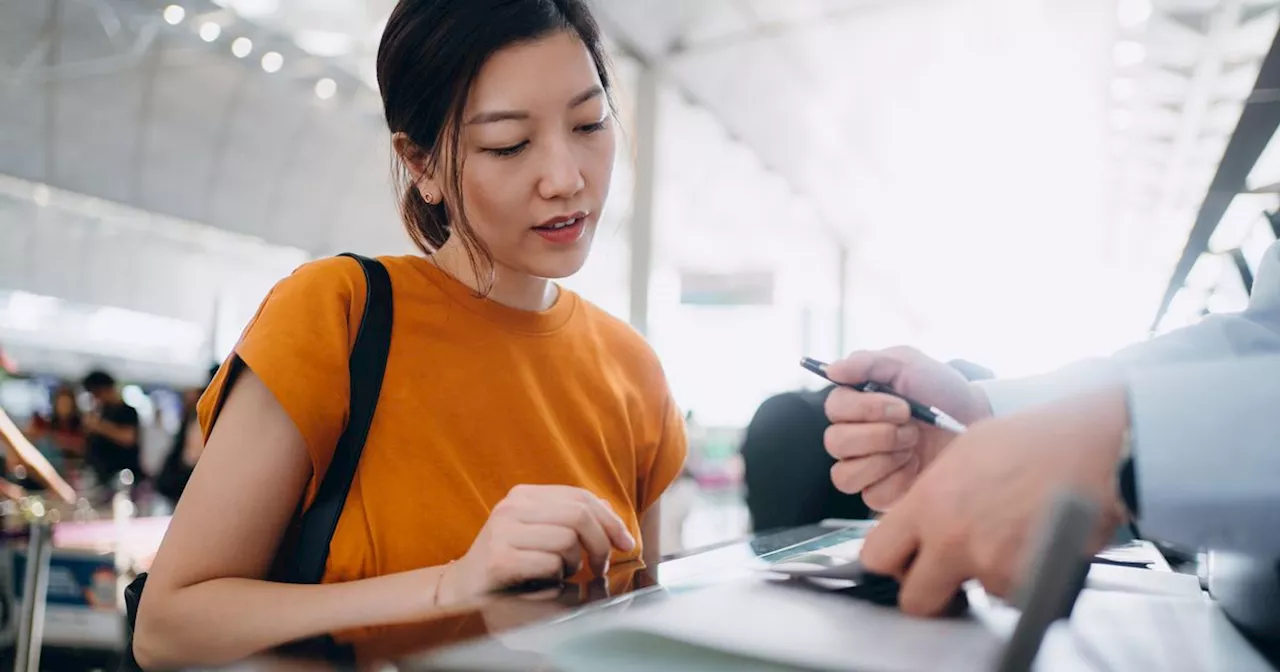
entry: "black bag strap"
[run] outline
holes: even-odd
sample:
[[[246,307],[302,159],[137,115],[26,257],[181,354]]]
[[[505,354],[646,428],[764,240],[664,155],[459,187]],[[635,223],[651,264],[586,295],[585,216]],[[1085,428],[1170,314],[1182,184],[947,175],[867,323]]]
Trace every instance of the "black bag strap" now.
[[[292,554],[294,561],[285,565],[283,580],[291,583],[316,584],[322,580],[329,552],[329,546],[341,514],[375,415],[390,348],[393,319],[393,300],[391,280],[385,267],[378,261],[354,254],[342,254],[359,262],[366,278],[366,299],[362,319],[349,360],[350,402],[347,424],[337,443],[332,460],[319,486],[314,500],[301,517]]]

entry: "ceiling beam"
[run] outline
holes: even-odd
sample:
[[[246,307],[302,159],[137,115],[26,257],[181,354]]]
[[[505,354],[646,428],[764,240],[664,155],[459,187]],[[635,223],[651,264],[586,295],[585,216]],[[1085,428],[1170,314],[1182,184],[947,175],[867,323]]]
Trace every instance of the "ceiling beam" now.
[[[830,27],[834,24],[859,18],[875,11],[890,8],[900,8],[914,0],[859,0],[851,5],[827,9],[812,16],[797,20],[767,21],[756,21],[755,11],[746,0],[738,0],[743,12],[751,18],[754,24],[748,28],[699,41],[689,41],[683,36],[679,37],[670,48],[667,57],[676,58],[705,54],[785,37],[804,30]]]
[[[1278,32],[1263,62],[1252,94],[1248,100],[1198,214],[1188,239],[1151,326],[1151,331],[1155,331],[1198,258],[1207,250],[1209,241],[1231,203],[1238,194],[1246,190],[1246,182],[1263,151],[1280,127],[1280,98],[1276,95],[1280,88],[1280,32]]]

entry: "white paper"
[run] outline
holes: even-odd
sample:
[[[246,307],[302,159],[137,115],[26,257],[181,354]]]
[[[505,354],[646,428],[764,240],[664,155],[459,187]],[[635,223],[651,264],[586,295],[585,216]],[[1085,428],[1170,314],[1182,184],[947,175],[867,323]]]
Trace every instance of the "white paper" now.
[[[915,619],[892,608],[878,606],[849,597],[817,593],[760,581],[709,588],[626,614],[611,622],[607,629],[588,632],[561,642],[552,657],[558,661],[579,658],[588,650],[597,656],[606,647],[621,659],[628,654],[626,637],[618,637],[618,632],[635,633],[634,641],[667,641],[676,645],[687,645],[747,659],[809,669],[869,672],[905,672],[923,670],[966,672],[989,671],[1004,641],[975,618],[949,619]]]
[[[1270,672],[1274,669],[1257,654],[1212,601],[1126,593],[1087,590],[1080,596],[1071,620],[1054,626],[1047,635],[1035,668],[1037,672],[1064,672],[1083,669],[1142,672],[1157,670],[1164,672]]]
[[[1090,569],[1086,584],[1087,589],[1117,592],[1124,592],[1202,600],[1207,599],[1196,576],[1165,571],[1151,570],[1110,565],[1094,564]]]

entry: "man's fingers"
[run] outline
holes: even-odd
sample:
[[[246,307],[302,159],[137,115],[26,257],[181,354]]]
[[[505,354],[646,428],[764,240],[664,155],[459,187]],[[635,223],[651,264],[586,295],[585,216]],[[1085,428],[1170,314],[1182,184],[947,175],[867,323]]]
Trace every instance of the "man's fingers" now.
[[[913,424],[897,425],[886,423],[837,423],[829,426],[824,433],[824,445],[827,451],[832,457],[842,460],[913,449],[920,440],[920,428]]]
[[[845,387],[837,387],[827,397],[824,409],[828,418],[835,423],[888,422],[901,424],[910,421],[910,409],[907,402],[895,396],[877,393],[865,393]]]
[[[912,450],[909,458],[903,465],[886,476],[882,479],[867,486],[862,491],[862,497],[865,504],[875,511],[886,511],[907,493],[919,475],[920,469],[920,462],[919,455]]]
[[[859,553],[859,561],[869,570],[875,573],[902,578],[919,547],[919,538],[915,522],[897,510],[885,515],[876,526],[870,530]]]
[[[912,455],[908,450],[889,453],[884,453],[856,459],[837,462],[831,469],[831,479],[836,488],[846,494],[856,494],[894,473],[910,462]]]
[[[964,556],[926,547],[915,558],[902,581],[899,596],[899,606],[903,612],[916,616],[938,616],[946,612],[967,576],[963,566],[958,560]]]
[[[903,361],[884,352],[872,351],[859,351],[828,365],[827,376],[837,383],[854,384],[870,381],[885,383],[892,383],[903,367]]]

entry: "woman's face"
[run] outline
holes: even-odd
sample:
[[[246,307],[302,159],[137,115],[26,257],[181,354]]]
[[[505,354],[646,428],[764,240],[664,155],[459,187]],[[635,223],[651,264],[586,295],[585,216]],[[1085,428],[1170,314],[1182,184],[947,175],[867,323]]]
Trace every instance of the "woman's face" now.
[[[54,399],[54,416],[60,418],[71,418],[77,411],[75,399],[68,393],[64,392],[59,392]]]
[[[500,267],[539,278],[564,278],[578,271],[585,262],[609,189],[615,155],[614,124],[596,67],[585,45],[573,34],[561,32],[536,41],[510,46],[494,54],[484,65],[474,83],[461,121],[460,152],[464,158],[461,186],[468,221]]]

